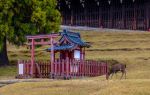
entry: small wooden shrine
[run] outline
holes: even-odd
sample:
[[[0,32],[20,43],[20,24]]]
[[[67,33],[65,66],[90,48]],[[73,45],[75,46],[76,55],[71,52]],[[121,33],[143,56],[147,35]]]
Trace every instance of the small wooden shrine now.
[[[54,60],[55,58],[55,53],[59,52],[60,53],[59,55],[59,59],[62,60],[62,59],[66,60],[66,58],[73,60],[73,59],[80,60],[85,60],[85,48],[89,48],[90,46],[90,45],[82,40],[80,34],[78,33],[72,32],[65,30],[62,32],[60,32],[61,37],[58,44],[55,44],[53,48],[54,51]],[[51,51],[52,49],[52,48],[48,48],[47,51]]]
[[[29,60],[19,60],[18,63],[18,74],[17,78],[44,78],[61,79],[59,78],[67,79],[85,77],[91,77],[105,75],[107,76],[108,67],[106,63],[98,61],[90,60],[85,60],[85,48],[91,47],[89,46],[91,45],[87,43],[82,40],[80,34],[78,33],[72,32],[65,30],[64,31],[56,34],[41,35],[27,36],[28,44],[31,48],[31,59]],[[41,61],[36,61],[35,58],[35,46],[37,45],[50,45],[50,48],[46,49],[46,51],[50,52],[50,61],[43,62]],[[57,37],[61,38],[57,41],[56,42],[56,38],[59,38]]]

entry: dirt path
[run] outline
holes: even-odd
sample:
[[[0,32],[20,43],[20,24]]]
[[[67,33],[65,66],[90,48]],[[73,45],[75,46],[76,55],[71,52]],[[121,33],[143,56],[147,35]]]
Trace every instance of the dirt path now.
[[[0,87],[4,87],[3,86],[15,83],[22,82],[50,82],[55,80],[49,79],[10,79],[8,80],[0,80]]]

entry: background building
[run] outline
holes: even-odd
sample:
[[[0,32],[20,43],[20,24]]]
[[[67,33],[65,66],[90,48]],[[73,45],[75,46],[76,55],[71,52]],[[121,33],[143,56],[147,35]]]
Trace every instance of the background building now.
[[[148,30],[150,27],[150,0],[58,0],[58,8],[60,11],[62,15],[62,25],[81,26],[99,27],[106,28],[125,29],[136,30]]]

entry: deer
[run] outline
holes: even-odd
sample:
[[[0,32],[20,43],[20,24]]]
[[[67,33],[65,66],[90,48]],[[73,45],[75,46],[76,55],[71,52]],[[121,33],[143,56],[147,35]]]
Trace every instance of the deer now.
[[[108,71],[107,75],[107,79],[109,79],[110,74],[112,79],[113,75],[120,71],[122,74],[121,78],[120,79],[124,78],[123,77],[124,75],[126,80],[126,64],[117,63],[117,64],[112,65],[110,69]]]

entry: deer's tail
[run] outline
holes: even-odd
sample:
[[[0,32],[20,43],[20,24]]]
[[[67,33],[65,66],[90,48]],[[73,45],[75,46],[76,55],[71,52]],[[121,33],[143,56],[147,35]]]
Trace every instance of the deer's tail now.
[[[125,63],[125,67],[126,69],[126,65]]]

